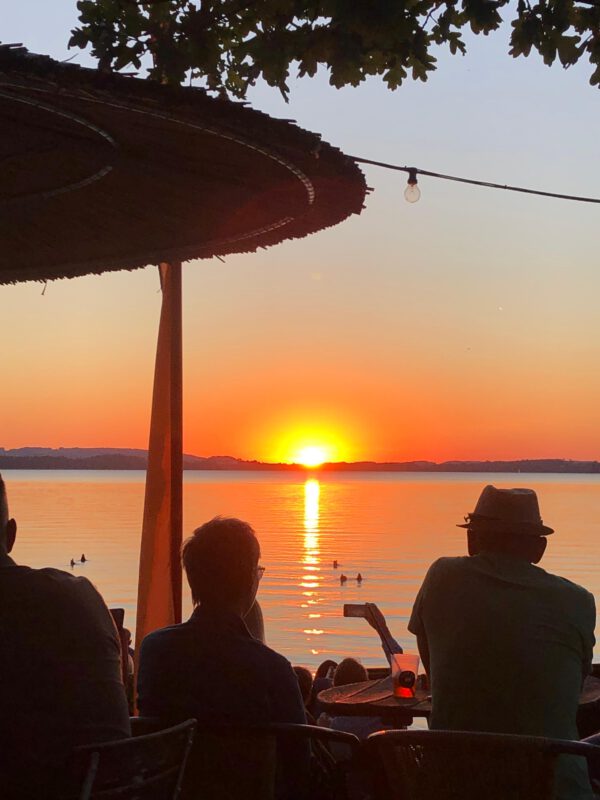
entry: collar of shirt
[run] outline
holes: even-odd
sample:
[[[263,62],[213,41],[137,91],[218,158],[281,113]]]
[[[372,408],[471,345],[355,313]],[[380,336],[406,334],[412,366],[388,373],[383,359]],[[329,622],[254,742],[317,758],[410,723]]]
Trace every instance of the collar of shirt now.
[[[221,630],[227,629],[234,633],[250,638],[252,637],[243,619],[236,614],[228,610],[204,604],[195,607],[189,621],[191,624],[204,625],[208,624],[219,627]]]

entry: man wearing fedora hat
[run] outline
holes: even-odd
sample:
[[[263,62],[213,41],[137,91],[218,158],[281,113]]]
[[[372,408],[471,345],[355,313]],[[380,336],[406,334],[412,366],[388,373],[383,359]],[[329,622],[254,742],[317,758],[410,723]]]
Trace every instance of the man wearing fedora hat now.
[[[576,714],[582,681],[590,670],[594,643],[595,605],[593,596],[583,588],[536,566],[545,552],[548,536],[554,532],[541,519],[536,493],[530,489],[500,489],[486,485],[473,512],[465,518],[469,557],[440,558],[431,565],[416,599],[408,628],[416,636],[421,657],[431,682],[433,700],[430,728],[546,736],[565,739],[577,739]],[[557,799],[570,800],[592,797],[584,761],[565,757],[557,769]]]

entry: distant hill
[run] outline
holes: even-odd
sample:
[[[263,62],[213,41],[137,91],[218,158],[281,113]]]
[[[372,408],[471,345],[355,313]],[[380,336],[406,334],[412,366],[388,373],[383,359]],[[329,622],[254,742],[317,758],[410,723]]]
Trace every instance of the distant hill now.
[[[8,450],[0,447],[0,469],[56,469],[145,470],[147,465],[147,451],[141,449],[123,448],[62,448],[25,447]],[[395,462],[336,462],[322,465],[318,471],[425,472],[453,472],[568,473],[591,474],[600,473],[600,461],[578,461],[563,459],[526,459],[510,461],[448,461],[440,463],[425,461]],[[202,457],[184,454],[184,470],[196,470],[291,471],[295,470],[310,471],[301,465],[247,461],[228,456]]]

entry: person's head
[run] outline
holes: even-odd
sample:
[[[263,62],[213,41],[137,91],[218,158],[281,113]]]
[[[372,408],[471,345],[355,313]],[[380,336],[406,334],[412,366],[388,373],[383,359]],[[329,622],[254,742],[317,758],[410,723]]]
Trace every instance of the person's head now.
[[[294,666],[293,669],[296,675],[303,700],[305,705],[308,703],[311,693],[313,682],[312,674],[306,667],[300,666]]]
[[[233,518],[216,517],[195,530],[191,537],[184,542],[182,549],[182,560],[195,604],[208,604],[229,609],[242,616],[248,612],[254,601],[261,575],[259,567],[260,547],[252,527],[246,522]]]
[[[15,542],[17,526],[15,520],[9,517],[8,503],[5,483],[0,474],[0,555],[6,555],[11,552]]]
[[[468,530],[468,553],[472,556],[485,552],[498,553],[537,564],[543,556],[547,543],[546,537],[554,530],[544,525],[540,515],[538,500],[535,492],[530,489],[498,489],[490,485],[484,488],[478,501],[475,511],[465,517],[465,524],[458,525]]]
[[[353,658],[345,658],[337,665],[333,678],[333,686],[343,686],[348,684],[361,682],[368,680],[368,674],[366,669],[360,662]]]
[[[333,667],[334,670],[337,666],[337,662],[331,659],[327,659],[319,665],[315,674],[315,679],[320,678],[326,678]]]

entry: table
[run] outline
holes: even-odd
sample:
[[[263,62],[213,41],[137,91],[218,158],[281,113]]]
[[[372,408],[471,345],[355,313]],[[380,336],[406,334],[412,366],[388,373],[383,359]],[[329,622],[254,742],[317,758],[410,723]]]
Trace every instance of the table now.
[[[392,678],[389,676],[383,679],[366,681],[323,690],[318,695],[318,700],[330,714],[338,716],[376,716],[391,722],[396,726],[401,727],[411,725],[415,716],[428,718],[431,712],[431,697],[428,690],[417,689],[414,698],[398,698],[393,695]],[[588,676],[585,680],[580,697],[579,710],[584,712],[594,707],[600,699],[600,679],[594,676]]]
[[[376,716],[399,727],[410,725],[415,717],[428,717],[431,711],[430,691],[417,689],[414,698],[399,698],[393,695],[392,677],[388,677],[378,680],[371,680],[323,690],[319,693],[317,699],[329,713],[338,716]]]

